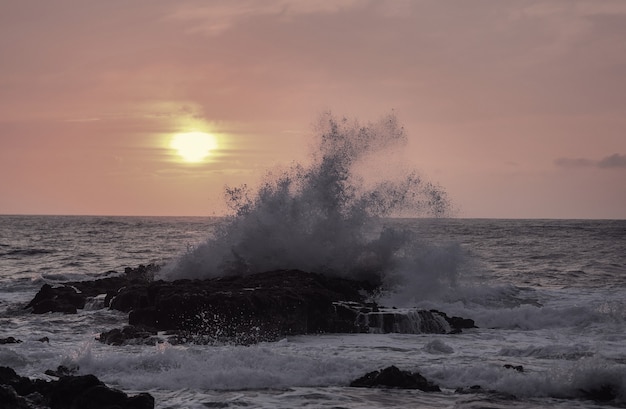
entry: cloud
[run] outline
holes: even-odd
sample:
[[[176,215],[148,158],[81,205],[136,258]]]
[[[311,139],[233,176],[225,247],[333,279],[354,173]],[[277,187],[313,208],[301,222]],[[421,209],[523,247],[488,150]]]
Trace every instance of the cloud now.
[[[555,160],[555,164],[560,167],[569,168],[575,168],[592,167],[604,169],[613,168],[626,168],[626,155],[622,155],[616,153],[611,155],[607,156],[600,160],[596,160],[585,158],[559,158]]]
[[[626,168],[626,155],[621,155],[616,153],[616,154],[611,155],[604,158],[597,163],[597,166],[601,168]]]

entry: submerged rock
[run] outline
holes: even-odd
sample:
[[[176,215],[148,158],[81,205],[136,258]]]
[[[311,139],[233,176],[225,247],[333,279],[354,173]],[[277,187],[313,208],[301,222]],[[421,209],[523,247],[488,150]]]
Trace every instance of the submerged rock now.
[[[417,389],[428,392],[440,392],[440,387],[429,381],[417,372],[403,371],[394,366],[390,366],[380,371],[372,371],[350,383],[351,387],[386,388],[413,389]]]

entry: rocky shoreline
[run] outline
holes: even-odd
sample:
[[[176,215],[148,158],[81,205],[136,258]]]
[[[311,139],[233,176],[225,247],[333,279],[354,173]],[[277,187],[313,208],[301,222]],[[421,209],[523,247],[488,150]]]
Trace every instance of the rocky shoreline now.
[[[280,270],[248,275],[223,277],[201,280],[181,280],[171,281],[153,280],[154,273],[159,269],[154,264],[135,268],[127,268],[123,274],[110,272],[111,277],[91,281],[71,282],[56,286],[45,284],[25,308],[36,314],[51,312],[73,314],[97,297],[103,298],[103,307],[128,313],[128,326],[101,333],[100,340],[106,343],[120,345],[127,343],[155,343],[157,332],[164,332],[172,342],[204,342],[223,341],[246,344],[264,341],[272,341],[291,335],[330,333],[456,333],[475,326],[473,320],[459,317],[448,317],[445,313],[434,310],[401,310],[383,307],[367,301],[378,287],[364,281],[359,281],[294,270]]]
[[[377,287],[369,283],[294,270],[281,270],[241,276],[232,276],[201,280],[180,280],[169,282],[152,279],[159,266],[149,265],[126,269],[124,273],[108,272],[108,277],[90,281],[70,282],[54,286],[45,284],[24,308],[34,314],[52,312],[73,314],[91,304],[128,313],[128,325],[100,333],[99,340],[110,345],[172,343],[203,343],[224,342],[244,344],[275,340],[291,335],[330,333],[429,333],[454,334],[475,327],[473,319],[450,317],[442,311],[386,308],[369,301]],[[55,371],[47,370],[47,379],[31,379],[19,376],[12,368],[0,366],[0,409],[26,408],[53,409],[88,407],[96,401],[100,408],[150,409],[155,405],[153,397],[146,392],[131,397],[121,391],[108,387],[93,375],[77,375],[77,368],[58,367]],[[418,374],[391,366],[367,374],[349,384],[354,387],[419,389],[428,392],[440,391],[439,387]],[[610,401],[616,398],[615,388],[609,384],[598,389],[580,391],[581,397],[601,401]],[[455,393],[496,393],[477,385],[458,389]],[[0,338],[0,345],[21,343],[18,338]],[[523,366],[507,364],[505,368],[524,373]],[[40,342],[50,342],[46,337]]]

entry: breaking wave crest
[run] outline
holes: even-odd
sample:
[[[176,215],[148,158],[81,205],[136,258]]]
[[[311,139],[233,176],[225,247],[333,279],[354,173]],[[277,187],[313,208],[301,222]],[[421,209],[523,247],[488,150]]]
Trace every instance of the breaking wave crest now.
[[[163,269],[164,278],[205,278],[233,274],[247,274],[278,269],[298,269],[386,284],[389,288],[402,286],[411,292],[419,290],[431,292],[442,279],[453,279],[459,259],[457,246],[435,247],[421,242],[414,232],[385,225],[384,218],[396,215],[415,217],[439,217],[449,215],[451,207],[446,192],[440,187],[424,179],[415,172],[407,172],[398,178],[384,178],[387,169],[400,162],[397,154],[407,141],[406,133],[392,113],[377,121],[363,125],[356,120],[338,119],[328,112],[322,116],[317,129],[317,145],[310,165],[294,164],[289,169],[268,175],[257,190],[253,192],[246,186],[226,187],[226,200],[233,213],[209,240],[194,248]],[[382,158],[385,166],[374,171],[369,163],[380,163]]]

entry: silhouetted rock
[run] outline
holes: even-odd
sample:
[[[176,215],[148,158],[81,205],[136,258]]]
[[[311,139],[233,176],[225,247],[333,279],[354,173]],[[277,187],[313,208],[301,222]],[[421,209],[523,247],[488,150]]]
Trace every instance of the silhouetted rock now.
[[[440,387],[429,381],[417,372],[403,371],[394,366],[390,366],[380,371],[375,371],[368,373],[362,377],[355,380],[350,384],[351,387],[386,388],[413,389],[417,389],[428,392],[440,392]]]
[[[12,368],[0,367],[0,409],[40,408],[61,409],[88,408],[93,409],[111,409],[115,408],[134,409],[153,409],[155,404],[153,397],[145,392],[129,398],[124,392],[108,387],[93,375],[85,375],[81,376],[65,375],[65,371],[58,370],[61,379],[55,381],[33,380],[17,375]]]
[[[601,402],[606,402],[614,400],[618,397],[620,387],[616,384],[608,383],[603,383],[594,387],[583,389],[579,389],[579,392],[582,394],[584,398],[593,400]]]
[[[199,340],[203,343],[226,339],[242,344],[273,340],[286,335],[324,333],[389,333],[454,333],[474,326],[474,321],[458,317],[450,317],[439,311],[386,309],[365,301],[377,287],[367,282],[293,270],[281,270],[241,276],[227,276],[202,280],[153,281],[153,276],[158,267],[150,265],[126,269],[124,274],[83,282],[73,282],[54,287],[46,283],[27,306],[34,313],[54,312],[75,313],[86,305],[88,299],[106,294],[104,306],[130,314],[128,322],[132,327],[152,328],[156,331],[176,331],[177,340]],[[102,333],[100,340],[109,344],[120,345],[130,343],[156,343],[153,331],[144,332],[123,328]]]
[[[129,312],[129,324],[154,328],[158,330],[179,330],[234,339],[244,343],[275,339],[283,335],[331,332],[357,332],[354,315],[339,311],[334,303],[340,301],[362,302],[366,291],[371,289],[368,283],[293,270],[283,270],[243,276],[231,276],[205,280],[180,280],[172,282],[160,281],[130,286],[122,289],[111,303],[111,308]]]
[[[69,314],[76,314],[78,309],[83,309],[88,299],[95,297],[101,294],[107,294],[107,298],[105,298],[105,306],[108,306],[108,302],[115,296],[120,289],[126,286],[139,283],[145,283],[151,280],[154,273],[159,267],[151,264],[147,266],[141,265],[136,268],[126,268],[124,274],[118,275],[113,270],[105,274],[115,274],[115,276],[103,278],[91,281],[70,282],[57,286],[53,286],[49,284],[44,284],[40,290],[25,308],[32,308],[32,312],[36,314],[41,314],[49,312],[57,312]]]
[[[48,284],[44,284],[40,290],[25,308],[32,308],[32,312],[36,314],[42,314],[48,312],[60,312],[64,313],[75,314],[79,308],[82,309],[85,305],[85,297],[75,288],[69,285],[65,285],[54,287]]]
[[[502,366],[507,369],[513,369],[519,372],[524,372],[524,369],[522,365],[518,365],[506,364]]]
[[[114,329],[101,333],[98,339],[105,344],[114,345],[137,344],[154,345],[158,342],[155,336],[158,332],[156,330],[128,325],[120,329]]]
[[[475,324],[474,320],[460,317],[449,317],[446,313],[433,309],[429,311],[440,315],[447,321],[451,328],[454,333],[462,332],[463,329],[468,329],[477,328]]]
[[[0,409],[32,409],[34,406],[29,405],[28,401],[24,398],[18,395],[12,386],[0,385]]]
[[[77,367],[67,367],[63,365],[59,365],[56,370],[47,370],[46,369],[45,374],[50,376],[61,377],[73,375],[77,372],[79,368]]]

